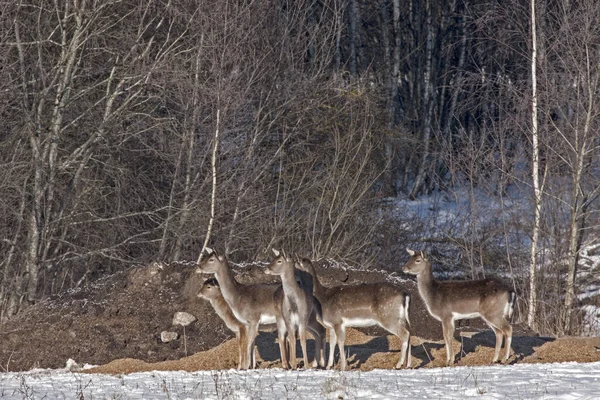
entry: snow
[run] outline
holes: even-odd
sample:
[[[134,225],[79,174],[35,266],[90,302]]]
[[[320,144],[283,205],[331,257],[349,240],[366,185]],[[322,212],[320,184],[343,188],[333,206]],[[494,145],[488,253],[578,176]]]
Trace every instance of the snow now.
[[[34,370],[26,372],[0,374],[0,399],[216,399],[437,399],[600,399],[600,362],[584,363],[526,364],[401,370],[347,371],[287,371],[275,368],[250,371],[225,370],[221,371],[175,372],[157,371],[115,376],[111,375],[72,373],[65,370]]]

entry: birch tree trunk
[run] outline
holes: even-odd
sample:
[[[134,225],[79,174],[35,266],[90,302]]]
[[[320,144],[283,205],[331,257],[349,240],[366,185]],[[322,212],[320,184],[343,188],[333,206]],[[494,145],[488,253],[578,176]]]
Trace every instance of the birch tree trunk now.
[[[220,109],[217,109],[216,116],[215,130],[214,134],[211,160],[212,170],[212,191],[211,196],[210,217],[204,242],[198,257],[197,260],[197,264],[199,264],[202,258],[202,256],[210,240],[214,223],[217,188],[217,172],[216,168],[217,160],[216,158],[219,142],[220,114]]]
[[[535,0],[530,0],[531,20],[531,41],[532,46],[531,63],[532,103],[531,117],[532,121],[532,178],[534,193],[534,219],[532,236],[530,257],[529,306],[527,321],[530,328],[536,331],[537,293],[537,256],[541,219],[542,195],[539,178],[539,148],[538,125],[537,73],[536,69],[537,55],[536,19],[535,6]]]

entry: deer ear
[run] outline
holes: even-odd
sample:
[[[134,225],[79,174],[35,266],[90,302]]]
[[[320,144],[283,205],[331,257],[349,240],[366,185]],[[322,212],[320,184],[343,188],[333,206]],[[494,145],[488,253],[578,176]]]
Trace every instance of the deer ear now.
[[[205,250],[207,254],[210,254],[214,252],[214,250],[208,247],[205,247]]]
[[[272,250],[275,256],[278,257],[280,255],[280,251],[277,250],[273,248]]]
[[[422,251],[420,251],[420,254],[424,261],[427,261],[427,258],[424,252]]]
[[[408,249],[406,249],[408,253],[410,256],[414,256],[415,255],[415,251],[407,248]]]

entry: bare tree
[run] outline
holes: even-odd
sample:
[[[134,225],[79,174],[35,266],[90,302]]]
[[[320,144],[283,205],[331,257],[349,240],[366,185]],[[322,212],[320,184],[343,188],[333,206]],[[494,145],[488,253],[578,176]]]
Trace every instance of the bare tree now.
[[[113,3],[99,4],[77,1],[62,3],[43,2],[37,6],[18,4],[11,10],[14,22],[11,39],[4,44],[15,49],[20,82],[14,93],[21,97],[19,112],[26,118],[20,125],[23,133],[28,138],[32,176],[25,180],[31,201],[24,210],[23,218],[26,222],[25,259],[12,262],[22,262],[23,270],[17,270],[13,295],[20,299],[23,289],[28,303],[36,301],[40,283],[40,274],[67,260],[73,261],[99,254],[111,257],[116,249],[132,240],[139,240],[145,233],[138,233],[101,248],[79,250],[82,236],[72,235],[88,223],[96,226],[121,219],[129,219],[151,214],[154,210],[124,211],[107,217],[84,215],[81,205],[89,194],[90,172],[96,164],[98,153],[108,155],[106,143],[111,140],[115,128],[128,119],[126,111],[141,116],[149,93],[149,81],[185,30],[175,32],[172,25],[162,26],[168,14],[149,16],[148,11],[154,5],[134,6],[127,11],[128,22],[137,29],[131,43],[111,53],[108,47],[117,27],[110,19],[117,12],[126,10]],[[109,62],[101,65],[95,63],[110,53]],[[90,269],[77,278],[80,283]],[[144,122],[157,124],[148,117]],[[33,20],[37,29],[29,29]],[[143,117],[138,120],[137,127],[142,125]],[[127,135],[119,139],[126,143]]]
[[[529,305],[527,321],[529,326],[536,330],[536,324],[537,288],[536,282],[537,274],[537,257],[540,227],[542,200],[542,192],[539,180],[540,169],[539,162],[539,143],[538,120],[537,87],[537,48],[536,17],[535,0],[530,0],[531,36],[531,76],[532,98],[531,109],[532,131],[531,135],[532,139],[532,178],[534,193],[534,219],[531,243],[530,273],[529,276]]]

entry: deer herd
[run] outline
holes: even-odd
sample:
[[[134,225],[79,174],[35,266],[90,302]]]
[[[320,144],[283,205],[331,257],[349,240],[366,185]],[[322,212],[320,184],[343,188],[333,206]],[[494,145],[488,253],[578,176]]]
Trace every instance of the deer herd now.
[[[299,338],[302,352],[303,368],[333,367],[336,344],[339,349],[340,370],[347,368],[345,349],[346,327],[380,326],[401,340],[400,356],[396,368],[411,368],[411,323],[409,317],[411,296],[400,287],[388,282],[368,283],[327,287],[322,284],[311,261],[297,256],[292,257],[274,249],[275,258],[265,269],[266,274],[279,276],[281,283],[255,284],[242,284],[236,280],[225,256],[207,248],[207,254],[198,265],[196,272],[215,275],[203,281],[198,296],[209,301],[218,315],[236,336],[239,352],[238,369],[256,368],[255,343],[259,331],[277,332],[282,368],[298,369],[296,346]],[[510,355],[513,328],[508,321],[512,315],[515,302],[515,292],[496,279],[453,281],[434,280],[431,262],[423,252],[407,249],[410,256],[402,271],[416,276],[418,291],[430,315],[441,322],[446,352],[446,366],[454,364],[455,356],[452,346],[456,320],[481,317],[497,336],[493,362],[499,362],[503,342],[505,349],[502,360],[507,361]],[[309,364],[307,349],[307,331],[313,337],[315,345],[313,363]],[[328,329],[330,334],[328,360],[325,366],[326,334]]]

